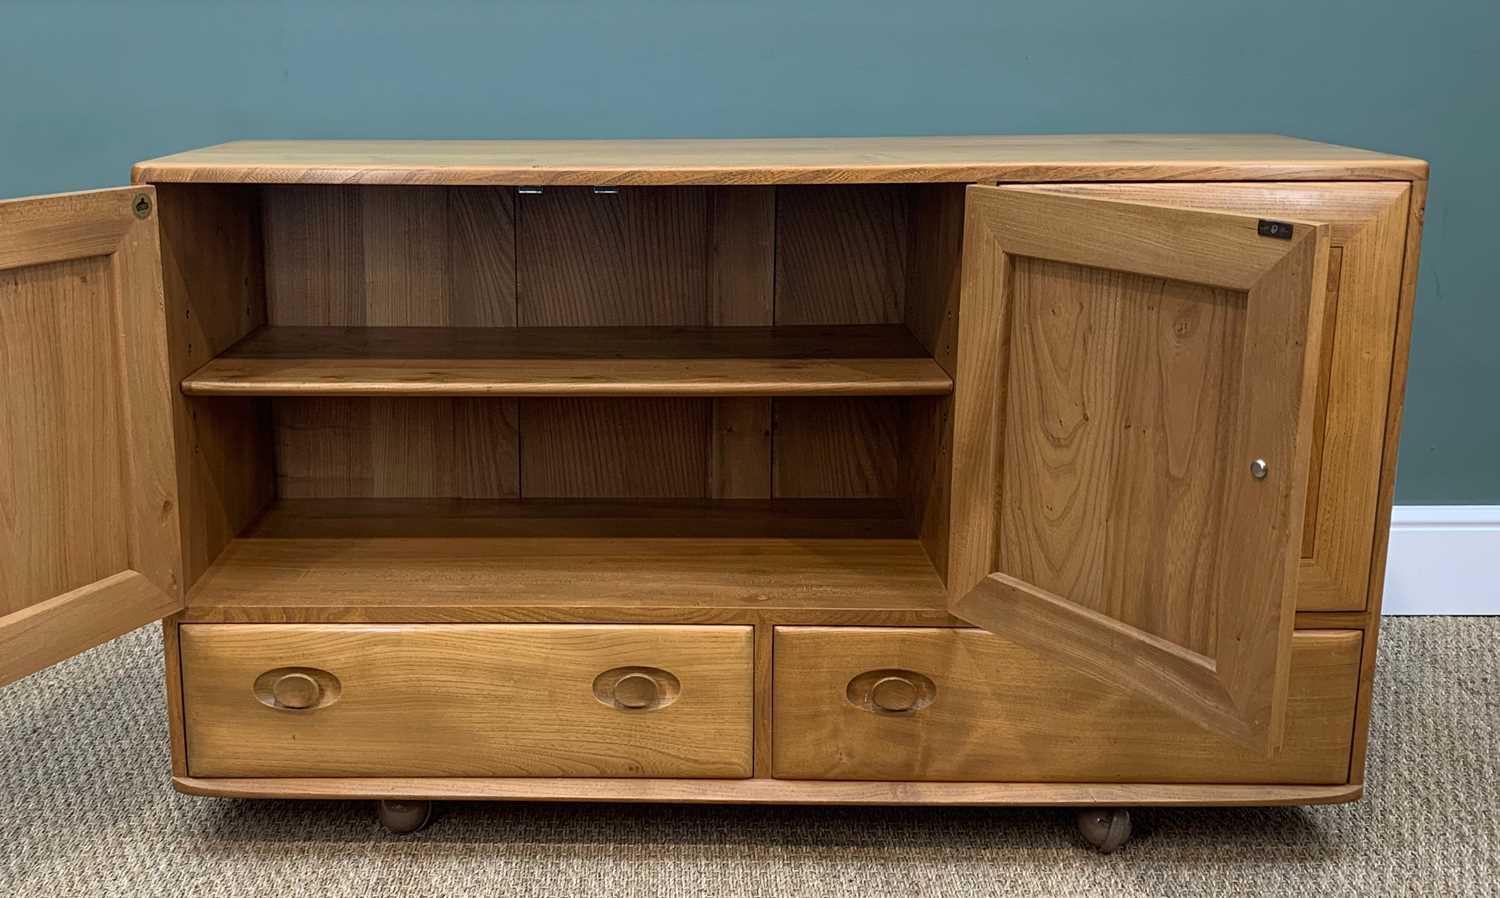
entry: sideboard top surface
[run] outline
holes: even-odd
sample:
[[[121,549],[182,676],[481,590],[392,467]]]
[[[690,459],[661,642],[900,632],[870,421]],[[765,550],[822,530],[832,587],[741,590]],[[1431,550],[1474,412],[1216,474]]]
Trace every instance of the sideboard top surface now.
[[[1411,158],[1269,134],[1095,135],[850,138],[611,140],[263,140],[230,142],[138,163],[132,172],[135,183],[389,184],[468,185],[720,185],[1012,181],[1169,180],[1421,180],[1427,177],[1427,163]]]

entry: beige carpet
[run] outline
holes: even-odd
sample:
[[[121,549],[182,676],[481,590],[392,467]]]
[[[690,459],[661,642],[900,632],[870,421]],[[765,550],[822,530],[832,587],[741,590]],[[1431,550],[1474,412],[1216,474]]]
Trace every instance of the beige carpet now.
[[[1356,805],[1321,808],[1136,811],[1138,837],[1122,852],[1105,858],[1082,849],[1068,813],[1048,810],[845,809],[448,803],[428,831],[395,838],[378,829],[368,803],[226,801],[179,796],[169,786],[157,631],[152,627],[0,691],[0,896],[361,896],[412,895],[867,896],[1030,894],[1055,896],[1196,895],[1495,895],[1500,887],[1500,619],[1388,619],[1382,647],[1367,797]]]

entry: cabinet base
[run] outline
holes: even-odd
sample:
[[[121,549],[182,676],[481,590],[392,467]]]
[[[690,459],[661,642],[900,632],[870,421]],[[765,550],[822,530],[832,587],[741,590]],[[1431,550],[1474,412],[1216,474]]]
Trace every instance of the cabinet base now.
[[[328,778],[212,778],[174,777],[175,789],[186,794],[233,798],[312,799],[500,800],[766,804],[1016,806],[1235,806],[1332,804],[1358,800],[1364,788],[1359,784],[1317,785],[1117,784],[805,781],[758,778],[734,780],[539,778]]]

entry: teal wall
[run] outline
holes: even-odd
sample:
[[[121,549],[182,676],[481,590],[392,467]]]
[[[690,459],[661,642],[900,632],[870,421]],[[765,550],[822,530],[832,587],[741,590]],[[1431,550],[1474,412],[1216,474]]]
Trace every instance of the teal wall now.
[[[1500,298],[1494,289],[1500,209],[1500,5],[1493,0],[1209,0],[753,0],[744,3],[580,0],[514,2],[309,0],[290,2],[0,0],[0,197],[122,184],[134,160],[242,137],[470,137],[745,136],[1148,131],[1272,131],[1425,157],[1433,167],[1398,492],[1401,503],[1500,504]]]

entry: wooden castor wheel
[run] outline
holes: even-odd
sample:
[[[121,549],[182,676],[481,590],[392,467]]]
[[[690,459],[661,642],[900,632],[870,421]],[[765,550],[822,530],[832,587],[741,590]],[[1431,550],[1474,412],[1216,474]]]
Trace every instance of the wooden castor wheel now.
[[[1130,812],[1124,808],[1095,807],[1080,810],[1077,815],[1078,828],[1083,837],[1102,854],[1112,853],[1124,845],[1130,838],[1132,830]]]
[[[377,817],[387,831],[396,834],[404,834],[414,832],[424,827],[430,820],[432,807],[430,801],[380,800],[377,804]]]

